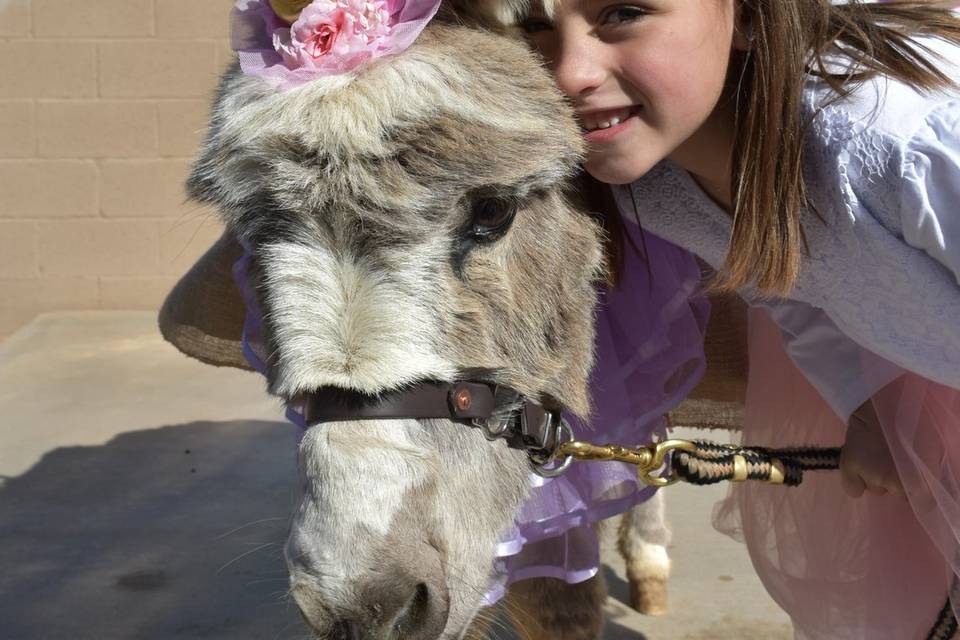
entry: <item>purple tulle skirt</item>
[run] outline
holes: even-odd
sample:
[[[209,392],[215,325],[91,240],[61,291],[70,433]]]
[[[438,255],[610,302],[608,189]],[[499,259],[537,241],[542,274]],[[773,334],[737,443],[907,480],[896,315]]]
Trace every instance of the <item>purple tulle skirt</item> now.
[[[591,382],[594,410],[589,420],[567,415],[577,437],[601,443],[640,444],[665,434],[665,414],[678,404],[697,383],[704,371],[703,342],[709,311],[708,301],[699,295],[700,269],[691,254],[659,238],[630,225],[628,230],[644,257],[627,248],[622,282],[617,288],[601,291],[597,317],[596,364]],[[552,577],[575,583],[590,579],[600,570],[599,543],[593,524],[624,512],[652,496],[653,489],[640,485],[634,467],[620,462],[575,463],[565,475],[549,480],[530,474],[530,495],[516,515],[512,526],[502,534],[495,553],[494,580],[486,596],[487,605],[498,601],[512,582],[535,577]],[[234,275],[248,306],[243,340],[246,358],[259,372],[266,374],[260,312],[246,275],[251,256],[249,252],[234,266]],[[305,427],[300,406],[288,406],[287,415],[292,422]]]

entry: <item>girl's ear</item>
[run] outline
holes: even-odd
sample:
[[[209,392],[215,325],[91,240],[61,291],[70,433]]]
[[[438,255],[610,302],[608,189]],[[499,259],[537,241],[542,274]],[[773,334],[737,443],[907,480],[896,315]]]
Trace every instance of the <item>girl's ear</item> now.
[[[734,0],[734,20],[733,49],[737,51],[747,51],[752,50],[754,46],[755,36],[753,14],[752,8],[746,6],[742,0]]]

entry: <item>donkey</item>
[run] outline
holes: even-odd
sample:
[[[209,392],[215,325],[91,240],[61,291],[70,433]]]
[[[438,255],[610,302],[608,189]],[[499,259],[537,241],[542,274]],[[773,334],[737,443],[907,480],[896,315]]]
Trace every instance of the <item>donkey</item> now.
[[[600,222],[571,201],[568,187],[583,155],[580,127],[546,71],[524,44],[502,32],[485,2],[447,2],[414,46],[401,55],[380,60],[354,76],[324,78],[285,94],[232,67],[222,79],[205,141],[187,183],[190,198],[217,206],[226,225],[252,252],[249,276],[263,315],[270,392],[292,403],[319,389],[335,387],[373,397],[425,381],[480,379],[583,416],[589,415],[588,379],[592,363],[595,286],[606,275]],[[306,431],[299,450],[301,494],[285,549],[292,595],[307,623],[320,638],[483,638],[491,616],[481,612],[497,541],[528,493],[529,455],[454,421],[439,419],[342,420]],[[600,577],[575,585],[548,579],[527,580],[511,586],[506,602],[524,638],[599,638],[605,589]],[[652,575],[632,565],[632,575],[655,585],[665,580],[665,552],[633,554],[655,567]],[[654,504],[652,531],[663,536],[662,517]],[[622,547],[632,554],[637,543],[625,534]]]

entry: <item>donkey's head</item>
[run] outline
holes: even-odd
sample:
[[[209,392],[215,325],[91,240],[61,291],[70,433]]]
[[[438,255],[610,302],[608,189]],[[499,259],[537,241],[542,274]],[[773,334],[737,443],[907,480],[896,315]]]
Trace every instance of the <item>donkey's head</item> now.
[[[427,380],[481,379],[507,386],[543,403],[555,402],[583,415],[588,410],[587,383],[592,360],[594,286],[602,270],[602,251],[597,222],[570,205],[563,194],[582,153],[580,129],[546,71],[522,44],[492,31],[458,23],[452,9],[446,8],[405,54],[379,60],[357,75],[325,78],[283,94],[234,69],[223,79],[205,145],[188,184],[193,198],[218,205],[228,226],[252,248],[251,280],[263,313],[271,392],[290,400],[329,386],[374,396]],[[452,420],[393,420],[336,421],[308,430],[300,448],[302,495],[286,548],[294,598],[320,637],[453,638],[465,629],[488,589],[496,539],[510,524],[527,491],[530,464],[525,454]]]

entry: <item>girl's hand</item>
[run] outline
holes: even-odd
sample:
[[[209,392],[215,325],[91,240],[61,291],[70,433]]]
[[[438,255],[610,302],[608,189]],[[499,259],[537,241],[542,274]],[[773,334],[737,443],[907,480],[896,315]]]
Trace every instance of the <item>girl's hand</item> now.
[[[861,496],[865,490],[876,495],[890,494],[905,497],[904,490],[871,400],[868,400],[855,411],[850,420],[840,462],[840,470],[845,491],[850,496],[856,498]]]

